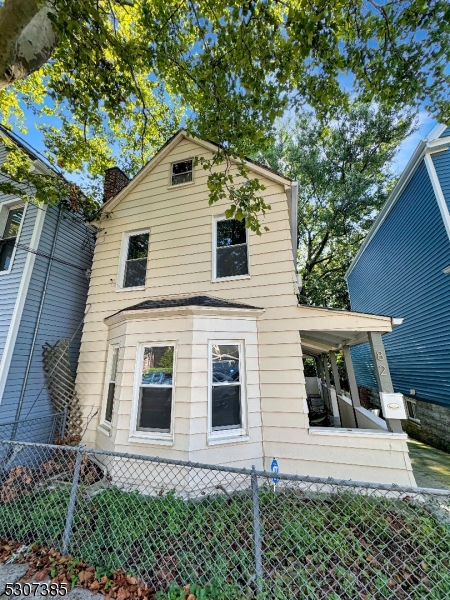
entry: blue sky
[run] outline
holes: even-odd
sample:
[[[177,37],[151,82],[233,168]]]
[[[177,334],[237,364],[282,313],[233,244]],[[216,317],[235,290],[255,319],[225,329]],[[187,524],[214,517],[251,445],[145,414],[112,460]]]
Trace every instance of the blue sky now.
[[[432,119],[424,109],[419,112],[419,129],[402,143],[399,152],[395,161],[395,170],[400,174],[403,170],[412,154],[420,141],[426,136],[437,123],[434,119]],[[36,150],[42,153],[45,151],[42,134],[37,130],[35,125],[40,121],[31,111],[26,111],[26,123],[28,130],[27,135],[21,135],[22,138]],[[73,180],[79,179],[72,174],[68,177]]]

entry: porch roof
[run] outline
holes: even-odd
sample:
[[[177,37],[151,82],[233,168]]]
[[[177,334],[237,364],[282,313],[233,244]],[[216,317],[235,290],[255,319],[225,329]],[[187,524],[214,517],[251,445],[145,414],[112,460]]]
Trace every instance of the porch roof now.
[[[340,350],[345,346],[351,346],[367,342],[369,332],[378,332],[382,334],[392,331],[393,327],[400,325],[404,319],[371,314],[303,305],[299,305],[300,317],[300,332],[303,351],[305,356],[315,356],[332,351]]]

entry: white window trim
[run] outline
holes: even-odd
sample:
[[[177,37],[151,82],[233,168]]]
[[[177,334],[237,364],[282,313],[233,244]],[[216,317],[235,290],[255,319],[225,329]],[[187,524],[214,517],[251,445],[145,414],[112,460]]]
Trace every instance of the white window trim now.
[[[422,424],[421,423],[420,419],[412,417],[409,414],[409,410],[407,405],[406,410],[407,416],[409,421],[411,421],[417,424],[418,425]],[[406,404],[410,403],[416,406],[417,408],[417,404],[416,400],[408,397],[406,399],[405,397]]]
[[[180,188],[188,186],[195,184],[195,157],[189,157],[187,158],[178,160],[171,162],[169,172],[168,189]],[[179,184],[172,184],[172,173],[173,165],[181,162],[185,162],[191,160],[192,160],[192,179],[191,181]]]
[[[208,428],[207,437],[208,445],[212,445],[241,442],[249,440],[248,425],[247,391],[246,376],[245,344],[244,340],[226,340],[210,339],[208,342]],[[212,355],[212,345],[237,345],[239,348],[239,364],[241,395],[241,427],[236,429],[212,430],[212,376],[213,372]]]
[[[245,228],[246,234],[247,256],[248,274],[242,275],[219,278],[217,276],[217,222],[224,220],[230,220],[224,214],[213,216],[212,225],[212,282],[220,282],[238,280],[250,279],[251,277],[250,252],[248,234],[248,228]]]
[[[20,241],[20,238],[22,230],[26,215],[26,212],[28,204],[22,200],[15,199],[10,201],[5,202],[0,205],[0,236],[3,236],[4,230],[9,212],[12,209],[24,207],[24,210],[16,239],[16,241]],[[0,276],[8,275],[12,270],[17,249],[17,246],[15,245],[12,253],[9,266],[7,270],[0,271]]]
[[[116,291],[121,292],[126,291],[145,290],[145,285],[141,286],[127,287],[123,286],[125,274],[126,257],[127,257],[130,236],[138,235],[148,233],[149,237],[147,256],[147,267],[148,265],[148,257],[150,246],[150,228],[148,228],[123,232],[122,237],[119,259],[118,274],[116,284]]]
[[[155,342],[149,341],[138,344],[136,353],[135,368],[133,391],[131,416],[130,423],[129,442],[133,442],[172,446],[174,442],[174,421],[176,386],[177,345],[176,341],[170,340],[162,342],[161,341]],[[143,431],[137,430],[137,425],[139,405],[139,398],[140,392],[144,351],[146,347],[165,347],[170,346],[174,347],[172,380],[172,397],[171,418],[170,433]]]
[[[117,385],[118,367],[120,359],[120,343],[113,343],[108,345],[108,350],[105,373],[103,394],[102,398],[101,417],[99,427],[102,432],[111,435],[112,423],[115,410],[114,408],[116,397]],[[113,403],[113,408],[111,422],[106,420],[106,416],[107,400],[110,380],[113,357],[115,348],[119,351],[116,370],[116,377],[115,386],[116,386]]]

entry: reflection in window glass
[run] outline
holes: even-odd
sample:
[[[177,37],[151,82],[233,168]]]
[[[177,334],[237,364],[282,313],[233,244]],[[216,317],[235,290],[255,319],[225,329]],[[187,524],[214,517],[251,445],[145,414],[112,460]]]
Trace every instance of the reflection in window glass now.
[[[234,219],[218,220],[216,226],[216,238],[217,242],[216,253],[216,278],[230,277],[244,275],[248,275],[248,260],[247,235],[245,225],[245,221],[239,221]]]
[[[184,183],[191,182],[193,173],[193,162],[190,158],[190,160],[183,161],[172,164],[172,170],[171,181],[172,185],[176,185]]]
[[[23,207],[21,208],[16,208],[9,211],[4,230],[0,242],[0,271],[5,271],[9,269],[16,241],[23,215],[24,209]]]
[[[212,427],[213,431],[238,428],[242,428],[241,401],[241,389],[240,366],[239,345],[219,345],[214,344],[211,348],[212,354],[211,394],[212,404],[211,408],[212,414]]]
[[[139,407],[137,429],[143,431],[150,431],[166,433],[170,433],[171,428],[173,373],[174,346],[152,346],[144,349],[139,399]]]
[[[144,233],[140,234],[129,236],[128,242],[127,257],[126,256],[124,279],[123,287],[133,287],[146,285],[145,284],[149,237],[149,233]]]

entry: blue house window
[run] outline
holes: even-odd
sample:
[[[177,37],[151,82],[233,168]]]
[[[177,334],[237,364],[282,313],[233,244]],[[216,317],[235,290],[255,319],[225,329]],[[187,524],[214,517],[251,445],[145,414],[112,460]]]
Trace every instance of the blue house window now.
[[[6,221],[0,241],[0,271],[9,271],[14,252],[16,242],[25,208],[21,207],[19,208],[13,208],[9,210]]]

